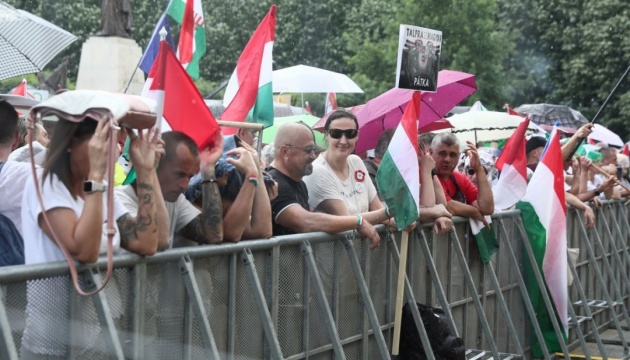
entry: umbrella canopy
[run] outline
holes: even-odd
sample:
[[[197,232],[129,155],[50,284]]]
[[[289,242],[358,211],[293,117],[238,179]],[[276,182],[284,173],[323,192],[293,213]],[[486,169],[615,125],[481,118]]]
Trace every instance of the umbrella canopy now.
[[[10,104],[17,110],[25,113],[29,111],[31,107],[32,107],[40,103],[40,102],[34,99],[28,97],[13,95],[4,94],[0,94],[0,100],[6,101]]]
[[[526,104],[518,107],[514,110],[522,114],[529,114],[531,121],[539,125],[545,124],[548,125],[555,125],[558,121],[560,126],[578,128],[589,121],[580,112],[563,105],[539,104]]]
[[[594,124],[593,131],[588,137],[588,139],[595,140],[600,142],[605,143],[610,146],[623,147],[624,143],[622,139],[615,133],[603,126],[599,124]]]
[[[74,35],[34,15],[22,10],[18,10],[0,0],[0,80],[20,75],[39,72],[60,52],[77,39]]]
[[[273,71],[272,76],[272,87],[274,93],[294,92],[297,93],[326,93],[330,92],[341,93],[363,93],[360,87],[346,75],[314,67],[303,65],[299,65],[291,67]]]
[[[279,128],[282,124],[289,123],[293,123],[301,121],[305,123],[306,125],[311,126],[317,122],[320,118],[313,116],[309,114],[303,114],[299,115],[279,117],[274,118],[274,123],[271,127],[264,129],[263,134],[262,140],[263,144],[268,144],[274,141],[277,132]],[[327,149],[327,145],[324,139],[324,135],[320,132],[314,132],[316,144],[317,144]]]
[[[510,137],[518,126],[524,119],[516,115],[511,115],[506,112],[482,111],[470,111],[465,113],[454,115],[446,119],[453,125],[452,131],[462,142],[466,141],[470,141],[474,143],[478,141],[490,141],[506,139]],[[528,129],[533,132],[537,129],[530,123]]]
[[[356,114],[358,119],[360,132],[355,151],[360,152],[375,148],[379,136],[386,129],[396,127],[400,121],[405,109],[413,94],[412,90],[394,88],[367,102]],[[422,93],[419,121],[419,128],[421,129],[441,118],[456,105],[471,94],[476,91],[475,75],[449,70],[441,70],[438,75],[438,88],[436,93]],[[313,127],[317,130],[323,131],[325,120],[324,118]]]

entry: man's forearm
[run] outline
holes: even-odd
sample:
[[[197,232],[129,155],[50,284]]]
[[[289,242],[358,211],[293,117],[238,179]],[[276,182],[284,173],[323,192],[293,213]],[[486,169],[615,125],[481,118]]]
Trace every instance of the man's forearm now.
[[[492,215],[494,212],[494,201],[491,186],[487,177],[485,176],[478,176],[478,196],[477,200],[479,207],[479,209],[483,215]],[[477,170],[477,174],[485,174],[485,170],[481,167]]]
[[[223,240],[222,210],[221,199],[218,187],[216,181],[203,183],[202,187],[203,205],[202,204],[201,222],[205,237],[209,243],[219,243]]]
[[[480,212],[480,210],[473,206],[459,202],[454,200],[447,201],[447,209],[453,216],[468,217],[474,218],[478,216]]]

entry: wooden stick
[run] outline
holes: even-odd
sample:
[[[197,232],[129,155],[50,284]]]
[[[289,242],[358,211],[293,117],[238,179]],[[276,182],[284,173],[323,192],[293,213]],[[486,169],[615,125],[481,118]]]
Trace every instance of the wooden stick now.
[[[392,349],[392,355],[397,356],[399,353],[399,348],[403,302],[404,296],[404,289],[406,274],[406,267],[408,248],[408,241],[409,231],[403,231],[401,237],[401,247],[399,263],[398,276],[395,310],[395,316],[394,331]]]
[[[602,168],[595,164],[591,164],[590,167],[597,172],[607,177],[608,177],[612,176],[606,171],[602,169]],[[630,192],[630,188],[623,184],[618,180],[615,180],[615,184],[619,185],[620,186],[627,191]]]
[[[250,129],[257,130],[262,130],[264,126],[263,124],[254,123],[242,122],[232,121],[218,120],[217,123],[221,126]]]

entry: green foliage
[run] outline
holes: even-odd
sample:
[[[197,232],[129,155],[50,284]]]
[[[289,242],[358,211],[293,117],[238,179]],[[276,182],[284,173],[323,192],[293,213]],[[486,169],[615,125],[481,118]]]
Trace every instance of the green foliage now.
[[[505,102],[515,106],[525,103],[545,102],[570,105],[591,119],[629,63],[627,55],[630,51],[630,2],[614,0],[449,0],[425,2],[406,0],[237,0],[231,1],[203,0],[207,46],[207,52],[201,63],[201,79],[196,83],[203,94],[209,94],[217,85],[229,78],[245,45],[272,3],[278,5],[274,60],[275,69],[301,64],[315,66],[347,74],[362,87],[366,94],[338,94],[339,106],[350,106],[365,102],[394,86],[398,30],[401,23],[442,30],[444,41],[440,68],[465,71],[476,75],[479,90],[464,103],[480,100],[490,109],[498,109]],[[70,82],[76,81],[81,46],[87,38],[100,30],[100,0],[5,0],[14,6],[34,13],[77,35],[79,39],[49,64],[47,68],[51,70],[67,56],[73,56],[68,76]],[[134,38],[141,47],[145,47],[157,20],[168,4],[168,0],[132,0]],[[629,135],[630,128],[626,118],[630,111],[630,79],[627,78],[602,114],[601,122],[624,137]],[[318,114],[324,111],[325,94],[305,94],[305,99]],[[0,82],[0,91],[5,92],[19,83],[21,77]],[[294,104],[301,105],[300,94],[294,94]],[[176,35],[179,28],[173,24],[173,29]],[[29,83],[36,85],[34,77]]]

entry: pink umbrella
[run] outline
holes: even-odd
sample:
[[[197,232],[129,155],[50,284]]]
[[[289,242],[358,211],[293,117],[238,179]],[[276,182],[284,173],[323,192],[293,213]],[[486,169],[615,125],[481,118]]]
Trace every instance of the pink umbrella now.
[[[386,129],[396,127],[400,121],[405,109],[413,94],[412,90],[393,88],[368,102],[355,112],[359,123],[360,134],[354,152],[361,152],[374,148],[381,133]],[[419,129],[425,128],[431,123],[441,119],[446,113],[476,90],[475,76],[471,74],[448,70],[441,70],[438,75],[438,89],[436,93],[423,93],[420,114]],[[327,116],[318,121],[312,128],[322,132]],[[448,128],[447,124],[442,125]]]

